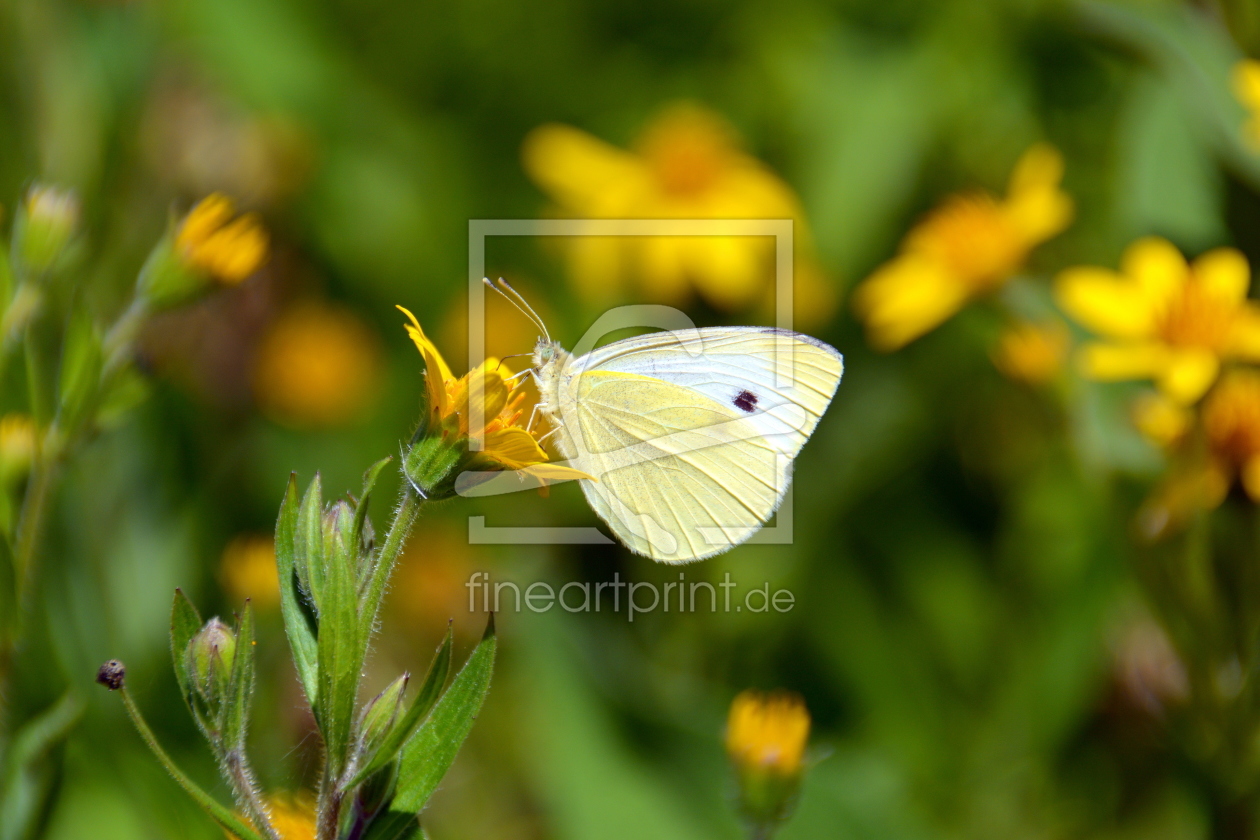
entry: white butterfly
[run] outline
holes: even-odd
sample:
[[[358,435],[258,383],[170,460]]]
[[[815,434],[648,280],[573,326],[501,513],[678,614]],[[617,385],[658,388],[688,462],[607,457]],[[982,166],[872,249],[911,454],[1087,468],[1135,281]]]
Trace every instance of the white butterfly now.
[[[539,409],[555,428],[556,446],[573,467],[597,478],[580,482],[588,503],[630,550],[662,562],[681,563],[717,555],[747,540],[774,515],[788,486],[792,462],[827,409],[843,373],[843,357],[830,345],[798,333],[765,327],[719,327],[658,332],[617,341],[576,357],[548,337],[545,326],[519,294],[502,282],[543,332],[534,354],[532,371],[540,391]]]

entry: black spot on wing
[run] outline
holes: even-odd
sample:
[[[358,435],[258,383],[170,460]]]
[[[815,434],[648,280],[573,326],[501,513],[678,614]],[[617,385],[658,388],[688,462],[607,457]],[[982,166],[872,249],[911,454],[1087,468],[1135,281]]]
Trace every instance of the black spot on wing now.
[[[733,399],[733,405],[746,413],[754,413],[758,400],[757,396],[753,393],[747,390],[743,390]]]

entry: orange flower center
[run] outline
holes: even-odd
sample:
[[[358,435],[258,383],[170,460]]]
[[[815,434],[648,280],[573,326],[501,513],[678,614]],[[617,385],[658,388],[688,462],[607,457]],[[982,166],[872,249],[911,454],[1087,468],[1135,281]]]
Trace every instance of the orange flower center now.
[[[694,196],[710,189],[729,166],[733,155],[733,138],[724,124],[708,115],[684,107],[662,118],[646,132],[640,144],[642,152],[663,192],[676,196]]]
[[[1169,345],[1187,347],[1199,347],[1218,350],[1223,347],[1234,323],[1238,307],[1223,297],[1206,292],[1197,282],[1192,280],[1183,285],[1158,321],[1157,332]]]
[[[955,196],[933,212],[911,236],[908,245],[911,249],[922,251],[939,260],[956,276],[978,291],[988,290],[1000,284],[1018,267],[1027,250],[1025,242],[1003,213],[999,204],[991,195],[977,193]]]
[[[1225,378],[1204,402],[1202,418],[1210,449],[1216,456],[1235,465],[1241,465],[1254,456],[1260,455],[1260,374],[1236,372]]]

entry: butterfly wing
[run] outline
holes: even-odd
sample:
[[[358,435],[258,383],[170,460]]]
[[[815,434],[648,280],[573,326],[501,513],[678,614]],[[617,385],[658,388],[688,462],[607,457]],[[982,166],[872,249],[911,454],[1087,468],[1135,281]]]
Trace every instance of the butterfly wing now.
[[[664,562],[685,562],[712,556],[746,540],[774,514],[788,485],[791,461],[818,422],[838,384],[842,368],[839,354],[825,345],[789,333],[753,328],[720,329],[650,335],[615,343],[571,363],[557,407],[561,426],[557,446],[579,468],[600,479],[581,482],[589,503],[622,542],[636,552]],[[777,363],[790,353],[786,382]]]

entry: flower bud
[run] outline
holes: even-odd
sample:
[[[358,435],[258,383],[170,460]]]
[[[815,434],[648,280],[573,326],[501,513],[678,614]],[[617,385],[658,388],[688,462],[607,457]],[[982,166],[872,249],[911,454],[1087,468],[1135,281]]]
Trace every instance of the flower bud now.
[[[113,691],[121,689],[125,683],[125,666],[119,660],[109,660],[97,670],[96,682]]]
[[[465,439],[450,440],[444,437],[426,437],[419,440],[407,450],[403,464],[403,472],[415,491],[423,498],[433,500],[449,498],[455,496],[455,480],[462,471],[462,466],[469,458]]]
[[[29,191],[15,218],[14,229],[14,254],[24,267],[35,274],[40,274],[52,268],[63,254],[78,228],[80,209],[78,200],[73,192],[36,184]]]
[[[362,756],[370,756],[385,738],[402,712],[404,695],[409,681],[409,675],[404,673],[366,705],[361,713],[358,728],[360,743],[360,752]]]
[[[739,803],[744,816],[756,827],[771,827],[785,820],[793,807],[803,772],[803,760],[810,727],[810,718],[801,696],[787,692],[763,693],[749,690],[739,694],[731,704],[726,735],[726,748],[739,784]]]
[[[236,638],[232,630],[215,617],[208,621],[189,643],[186,654],[189,674],[197,691],[206,703],[213,705],[224,697],[230,679],[236,647]]]

